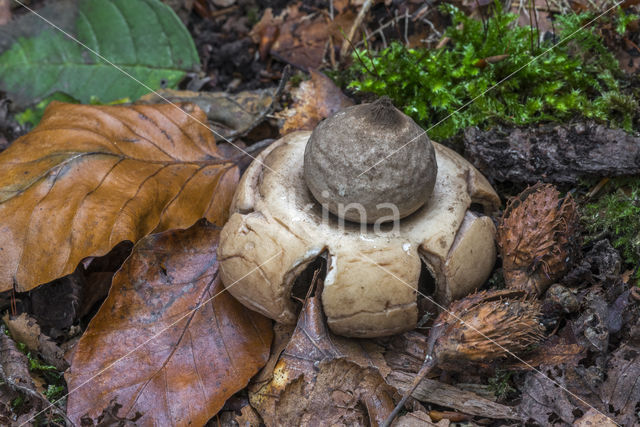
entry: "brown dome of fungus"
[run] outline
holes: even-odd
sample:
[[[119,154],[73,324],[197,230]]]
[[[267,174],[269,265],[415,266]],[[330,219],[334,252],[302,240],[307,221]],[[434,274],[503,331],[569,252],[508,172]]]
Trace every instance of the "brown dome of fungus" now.
[[[313,131],[306,147],[304,158],[304,178],[312,194],[321,204],[325,204],[331,213],[351,221],[373,223],[383,217],[389,219],[405,217],[420,208],[431,196],[436,181],[437,167],[433,145],[422,128],[409,117],[394,107],[390,100],[386,97],[369,104],[361,104],[344,109],[320,123]],[[391,206],[397,207],[397,214],[391,210]],[[362,212],[354,204],[363,207]]]
[[[442,305],[466,295],[483,284],[492,270],[495,259],[495,228],[491,219],[468,210],[472,203],[483,204],[486,212],[494,212],[500,204],[499,198],[484,177],[460,155],[441,145],[433,143],[438,166],[438,175],[429,202],[387,230],[376,230],[375,226],[341,221],[326,214],[305,185],[302,161],[310,132],[296,132],[283,137],[260,154],[243,175],[231,205],[231,217],[222,230],[218,252],[221,278],[230,293],[246,306],[282,323],[295,324],[297,306],[291,295],[295,279],[322,253],[327,259],[327,268],[321,298],[328,325],[335,334],[358,337],[384,336],[413,329],[418,321],[417,290],[423,262],[435,280],[434,296]]]

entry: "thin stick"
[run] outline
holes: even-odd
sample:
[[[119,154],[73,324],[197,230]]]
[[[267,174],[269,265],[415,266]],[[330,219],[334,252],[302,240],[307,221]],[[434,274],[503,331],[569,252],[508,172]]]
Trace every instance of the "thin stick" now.
[[[412,394],[420,383],[428,374],[432,370],[436,364],[435,360],[432,356],[428,355],[418,373],[417,373],[411,386],[404,394],[402,398],[388,417],[382,425],[382,427],[389,427],[394,419],[403,408],[405,404],[408,399]]]
[[[537,44],[538,50],[540,47],[540,30],[538,20],[538,13],[537,9],[535,5],[535,0],[531,0],[532,4],[532,11],[535,21],[536,30],[537,36]]]
[[[534,49],[534,44],[533,37],[534,39],[533,30],[533,19],[532,15],[533,5],[533,0],[529,0],[529,6],[530,4],[529,11],[530,31],[531,52],[532,57],[535,54]]]
[[[360,26],[373,3],[373,0],[366,0],[362,6],[347,36],[343,42],[340,53],[340,58],[343,59],[347,54],[351,43],[350,42],[353,38],[357,30]]]
[[[552,43],[556,43],[556,32],[554,24],[554,20],[552,14],[551,8],[550,7],[549,0],[545,0],[545,1],[547,8],[548,18],[551,23],[552,31],[553,35],[552,39]]]

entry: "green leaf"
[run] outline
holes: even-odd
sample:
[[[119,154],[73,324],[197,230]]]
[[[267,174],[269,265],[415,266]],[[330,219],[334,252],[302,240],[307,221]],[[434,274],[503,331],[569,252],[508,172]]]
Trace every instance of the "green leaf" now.
[[[56,92],[54,93],[38,103],[31,108],[28,108],[22,112],[15,115],[16,120],[20,125],[25,126],[34,127],[42,118],[47,105],[53,100],[71,103],[78,103],[78,100],[70,96],[60,92]]]
[[[80,0],[74,37],[154,90],[174,86],[189,72],[199,69],[199,58],[193,41],[183,24],[170,8],[158,0]],[[106,103],[122,98],[136,99],[150,91],[146,88],[55,29],[49,28],[32,38],[20,38],[0,56],[0,89],[6,92],[13,101],[17,109],[22,109],[57,92],[62,92],[84,103],[89,103],[92,97]]]

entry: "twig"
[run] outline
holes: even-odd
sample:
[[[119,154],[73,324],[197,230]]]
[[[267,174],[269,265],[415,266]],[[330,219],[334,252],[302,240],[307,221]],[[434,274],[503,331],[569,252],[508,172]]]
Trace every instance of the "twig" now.
[[[538,50],[540,47],[540,29],[538,21],[538,10],[536,6],[535,5],[535,1],[531,0],[532,2],[532,12],[534,17],[536,29],[537,37],[537,44]]]
[[[547,12],[548,18],[551,23],[552,33],[553,34],[552,39],[552,43],[555,44],[556,42],[556,32],[554,24],[554,20],[552,14],[551,8],[549,2],[549,0],[545,0],[545,2],[547,6]]]
[[[248,146],[245,150],[246,153],[254,155],[255,153],[259,153],[261,151],[265,148],[271,145],[276,139],[271,138],[267,138],[267,139],[262,140]]]
[[[436,341],[441,335],[445,325],[442,323],[438,323],[433,325],[430,331],[427,346],[425,359],[422,366],[413,381],[411,386],[404,394],[400,401],[382,425],[384,427],[389,427],[395,418],[402,409],[408,399],[422,381],[435,366],[437,366],[437,361],[433,354]]]
[[[340,53],[340,58],[343,59],[347,54],[350,46],[350,42],[353,38],[356,32],[362,23],[366,15],[373,4],[373,0],[366,0],[362,6],[348,34],[348,36],[343,42]]]
[[[409,45],[408,32],[408,28],[409,24],[408,22],[409,18],[408,9],[405,9],[405,21],[404,36],[406,44]]]
[[[421,368],[414,379],[411,386],[404,394],[402,398],[388,417],[382,425],[382,427],[389,427],[395,418],[402,409],[408,399],[412,394],[420,383],[434,367],[436,363],[435,359],[431,355],[427,355],[423,364]]]
[[[234,131],[227,136],[227,140],[232,142],[236,139],[247,134],[264,121],[265,117],[272,113],[275,107],[276,102],[278,102],[284,90],[286,83],[290,76],[291,67],[288,65],[283,69],[281,78],[270,105],[258,115],[254,121],[250,125],[243,129]]]
[[[231,12],[236,10],[238,8],[237,4],[229,7],[211,12],[210,13],[209,19],[224,15]]]
[[[534,49],[534,44],[533,37],[534,39],[533,32],[533,19],[532,15],[533,11],[533,0],[529,0],[530,9],[529,14],[530,35],[531,49],[531,53],[532,57],[535,54]]]

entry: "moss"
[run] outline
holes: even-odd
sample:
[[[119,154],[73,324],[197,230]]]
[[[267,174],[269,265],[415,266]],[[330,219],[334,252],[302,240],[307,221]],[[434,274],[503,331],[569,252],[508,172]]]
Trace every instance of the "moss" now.
[[[498,369],[493,377],[488,379],[489,390],[493,392],[493,393],[499,401],[503,401],[516,392],[515,388],[512,387],[510,383],[511,382],[512,372],[502,370]]]
[[[607,186],[605,192],[597,199],[585,205],[582,220],[587,233],[586,240],[591,241],[604,237],[609,238],[613,246],[619,250],[627,267],[636,270],[636,278],[640,278],[640,272],[638,268],[640,261],[640,178],[621,178],[612,180]]]
[[[446,47],[439,49],[410,49],[397,42],[376,54],[366,49],[354,51],[354,62],[346,74],[351,80],[349,87],[358,91],[388,96],[409,115],[428,130],[429,136],[440,140],[456,135],[464,128],[472,125],[487,126],[498,123],[523,125],[544,121],[561,121],[577,116],[602,120],[630,131],[638,102],[621,90],[622,73],[617,62],[598,36],[589,29],[580,29],[592,16],[587,14],[558,17],[559,41],[575,32],[574,38],[553,48],[551,39],[537,47],[533,41],[531,28],[514,25],[517,15],[502,12],[497,2],[494,14],[486,23],[486,31],[481,22],[468,17],[454,6],[444,4],[443,9],[453,21],[444,34],[451,39]],[[621,19],[619,14],[608,19]]]

